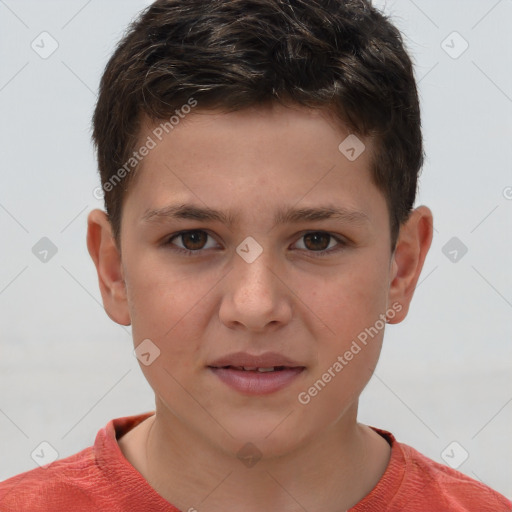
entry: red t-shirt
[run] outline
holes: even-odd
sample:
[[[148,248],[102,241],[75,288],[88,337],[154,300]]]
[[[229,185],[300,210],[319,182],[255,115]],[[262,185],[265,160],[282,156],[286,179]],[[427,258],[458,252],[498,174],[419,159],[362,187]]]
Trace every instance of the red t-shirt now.
[[[0,512],[102,512],[180,512],[176,508],[161,497],[123,455],[116,440],[121,436],[154,413],[154,412],[112,420],[98,432],[94,445],[74,455],[20,474],[0,483]],[[410,446],[397,442],[392,434],[386,431],[373,428],[391,444],[391,456],[387,469],[373,490],[349,512],[512,512],[512,502],[485,485],[459,472],[425,457]]]

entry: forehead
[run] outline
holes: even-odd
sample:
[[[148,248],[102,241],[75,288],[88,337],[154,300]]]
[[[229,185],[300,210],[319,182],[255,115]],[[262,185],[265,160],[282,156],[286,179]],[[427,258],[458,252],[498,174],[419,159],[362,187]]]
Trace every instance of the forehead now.
[[[178,123],[151,122],[145,117],[140,130],[139,145],[151,140],[152,148],[139,164],[136,180],[132,182],[129,194],[137,197],[138,216],[147,216],[148,212],[168,205],[173,196],[188,203],[193,199],[204,206],[218,209],[228,202],[234,206],[239,199],[239,206],[251,208],[251,203],[272,202],[280,203],[299,202],[304,206],[309,202],[323,199],[331,205],[335,203],[347,209],[363,209],[373,193],[381,194],[372,184],[370,169],[373,146],[371,140],[355,136],[328,112],[316,109],[274,105],[224,113],[220,111],[195,109],[192,113],[180,117]],[[347,140],[360,153],[353,160],[353,153],[345,153]]]

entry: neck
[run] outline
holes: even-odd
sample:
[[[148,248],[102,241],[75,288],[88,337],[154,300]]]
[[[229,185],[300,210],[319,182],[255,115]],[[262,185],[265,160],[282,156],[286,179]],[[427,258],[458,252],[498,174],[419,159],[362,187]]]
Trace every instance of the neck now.
[[[357,423],[357,404],[345,412],[342,419],[295,449],[283,455],[261,458],[252,467],[240,460],[236,451],[225,450],[194,433],[175,416],[156,413],[142,424],[137,438],[132,438],[131,450],[125,440],[123,450],[128,459],[162,497],[181,510],[215,512],[277,510],[288,512],[302,512],[306,509],[318,512],[336,512],[351,508],[372,490],[386,469],[390,455],[390,447],[382,437],[368,427]]]

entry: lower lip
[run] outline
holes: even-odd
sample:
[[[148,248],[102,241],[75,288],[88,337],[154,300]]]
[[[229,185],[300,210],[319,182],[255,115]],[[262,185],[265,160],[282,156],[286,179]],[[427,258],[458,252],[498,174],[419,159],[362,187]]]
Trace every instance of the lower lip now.
[[[306,368],[302,367],[285,369],[279,371],[269,372],[248,371],[225,368],[208,368],[224,383],[239,392],[250,395],[261,395],[268,394],[279,391],[293,382],[302,372]]]

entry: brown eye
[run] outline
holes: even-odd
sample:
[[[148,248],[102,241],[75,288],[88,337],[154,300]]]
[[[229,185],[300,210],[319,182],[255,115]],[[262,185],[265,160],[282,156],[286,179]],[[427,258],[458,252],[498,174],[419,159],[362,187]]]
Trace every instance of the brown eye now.
[[[329,242],[332,236],[326,233],[320,232],[314,232],[316,233],[311,233],[304,235],[305,245],[308,249],[321,251],[326,249],[329,245]]]
[[[180,235],[185,249],[192,250],[198,250],[203,248],[206,242],[208,236],[205,232],[199,231],[189,231],[191,232],[184,233]]]
[[[212,236],[202,230],[189,230],[174,235],[167,240],[164,245],[170,246],[174,246],[173,249],[184,254],[191,255],[198,254],[196,255],[202,254],[202,250],[211,248],[215,246],[215,242]],[[212,239],[208,247],[208,238]],[[181,241],[181,245],[177,243]],[[213,241],[213,246],[211,245]]]
[[[349,245],[344,239],[327,232],[317,231],[319,232],[310,232],[303,235],[296,244],[299,244],[299,249],[306,251],[311,256],[317,257],[326,256],[344,249]],[[301,244],[304,247],[300,247]]]

